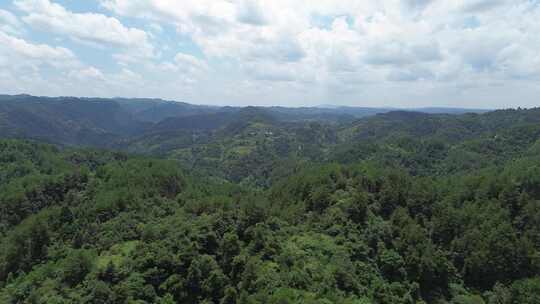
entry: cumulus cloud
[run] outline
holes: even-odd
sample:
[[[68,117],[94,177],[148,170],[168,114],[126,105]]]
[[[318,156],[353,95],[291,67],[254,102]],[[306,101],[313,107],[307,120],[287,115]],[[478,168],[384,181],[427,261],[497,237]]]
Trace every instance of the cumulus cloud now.
[[[396,41],[394,40],[376,44],[371,47],[366,54],[365,58],[365,62],[369,64],[380,65],[398,65],[413,64],[418,62],[431,61],[436,61],[441,59],[441,54],[438,45],[434,43],[411,44],[401,41]]]
[[[465,12],[472,13],[476,13],[493,9],[507,3],[509,1],[505,0],[468,0],[470,1],[465,1],[462,5],[462,10]]]
[[[104,0],[101,5],[120,15],[138,17],[156,21],[160,20],[175,25],[179,32],[189,35],[208,57],[226,58],[240,62],[239,67],[245,67],[247,73],[258,78],[282,80],[294,77],[294,73],[284,73],[290,63],[298,62],[308,66],[314,73],[322,74],[359,69],[365,69],[365,64],[396,66],[421,62],[442,60],[438,42],[432,39],[425,41],[421,38],[404,33],[413,30],[423,34],[433,29],[425,25],[418,25],[416,29],[414,22],[409,20],[402,20],[400,5],[395,6],[355,1],[341,1],[337,3],[332,1],[318,0],[306,5],[288,1],[266,1],[248,0],[228,1],[224,0],[202,1],[146,1]],[[411,0],[403,2],[405,6],[412,8],[425,8],[432,2],[427,0]],[[314,20],[314,16],[322,16],[328,20],[328,26]],[[338,75],[328,75],[327,79]],[[407,23],[405,29],[402,23]]]
[[[74,79],[81,81],[91,81],[96,80],[101,81],[105,81],[105,77],[101,70],[98,69],[94,67],[90,66],[91,67],[87,67],[80,69],[72,70],[68,73],[68,77]]]
[[[499,103],[505,92],[512,92],[512,88],[528,88],[531,97],[528,102],[533,103],[540,73],[540,3],[528,0],[394,0],[390,1],[328,0],[299,1],[281,0],[99,0],[101,12],[75,12],[51,0],[13,0],[22,15],[18,17],[6,11],[0,11],[0,31],[18,37],[27,24],[34,32],[47,31],[59,36],[66,36],[77,42],[103,47],[118,65],[110,68],[85,66],[78,69],[84,77],[99,79],[99,70],[106,82],[119,83],[122,79],[135,81],[150,94],[169,78],[172,99],[177,83],[191,85],[193,96],[205,95],[204,102],[211,102],[209,90],[219,98],[223,95],[238,103],[252,101],[257,92],[275,92],[276,104],[297,101],[300,93],[307,95],[302,99],[331,104],[336,99],[344,103],[355,103],[362,99],[373,101],[392,102],[396,105],[408,102],[431,102],[435,99],[448,101],[455,97],[470,101],[476,96],[488,103],[486,90],[493,89],[495,84],[509,87],[506,91],[501,89],[494,98]],[[136,24],[149,32],[125,24]],[[156,52],[152,44],[164,46]],[[243,90],[231,89],[241,85]]]
[[[429,4],[433,2],[435,0],[403,0],[402,2],[404,6],[405,6],[410,9],[422,9],[426,8]]]
[[[247,63],[244,67],[246,71],[251,77],[252,79],[257,80],[267,81],[288,82],[293,81],[298,79],[298,71],[291,66],[286,64],[276,65],[270,64],[266,62],[260,62],[258,63]]]
[[[77,69],[83,66],[75,54],[70,50],[64,47],[33,43],[21,38],[13,36],[0,30],[0,70],[2,70],[0,77],[0,91],[7,93],[19,93],[24,92],[38,94],[50,93],[53,92],[61,96],[63,82],[58,80],[62,74],[73,69]]]
[[[237,15],[238,21],[249,24],[254,25],[265,25],[268,21],[262,8],[257,1],[253,0],[246,0],[245,4],[240,6],[240,7],[237,11]]]
[[[148,57],[153,55],[153,48],[145,31],[139,29],[124,26],[118,19],[95,13],[73,13],[57,3],[53,3],[48,0],[18,0],[14,2],[17,7],[27,15],[22,18],[24,22],[30,25],[37,30],[49,31],[61,35],[66,35],[76,41],[88,42],[94,44],[120,47],[137,50],[137,56],[141,56]]]
[[[23,30],[23,25],[15,15],[9,11],[0,9],[0,30],[6,33],[13,34],[20,34]]]
[[[420,67],[413,67],[409,68],[395,70],[391,70],[388,76],[388,80],[402,82],[408,82],[422,80],[432,80],[435,76],[431,70]]]
[[[183,70],[195,74],[193,73],[203,72],[208,70],[208,65],[202,60],[191,55],[183,53],[177,53],[174,59],[175,64],[179,70]]]
[[[0,31],[0,53],[6,62],[3,62],[7,65],[35,65],[46,64],[54,66],[65,66],[76,65],[78,61],[75,55],[69,49],[62,47],[54,47],[44,44],[36,44],[30,43],[24,40],[10,35]]]

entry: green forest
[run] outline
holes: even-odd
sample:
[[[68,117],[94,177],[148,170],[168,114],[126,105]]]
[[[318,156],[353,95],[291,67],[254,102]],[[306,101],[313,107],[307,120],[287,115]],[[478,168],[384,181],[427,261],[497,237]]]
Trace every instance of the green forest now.
[[[59,115],[53,108],[32,113],[4,102],[0,111],[0,172],[0,303],[161,303],[211,303],[218,304],[247,303],[440,304],[540,304],[540,109],[515,109],[478,113],[427,113],[399,111],[350,117],[340,113],[314,113],[310,110],[247,108],[237,109],[189,108],[188,114],[174,118],[142,119],[149,107],[142,101],[125,111],[126,101],[116,103],[113,115],[99,103],[100,110],[110,114],[89,116],[93,109]],[[110,121],[124,112],[129,119]],[[98,122],[101,118],[111,122],[110,128]],[[153,116],[160,114],[154,105]]]

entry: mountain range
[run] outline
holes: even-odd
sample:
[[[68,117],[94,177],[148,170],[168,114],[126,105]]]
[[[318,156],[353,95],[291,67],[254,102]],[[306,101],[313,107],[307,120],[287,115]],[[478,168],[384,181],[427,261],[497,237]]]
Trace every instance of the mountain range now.
[[[115,146],[120,141],[144,135],[183,130],[202,131],[214,130],[229,125],[248,122],[260,119],[277,123],[293,123],[313,121],[329,123],[341,123],[352,122],[358,119],[398,110],[391,108],[376,108],[335,106],[290,108],[286,107],[225,107],[198,105],[158,99],[94,98],[60,97],[40,97],[22,94],[24,95],[0,95],[0,137],[19,137],[39,139],[58,144],[69,145],[84,145],[102,147]],[[411,112],[456,114],[485,112],[487,110],[452,108],[421,108],[405,110]]]
[[[333,107],[294,108],[278,107],[225,107],[203,106],[152,99],[47,98],[22,95],[0,97],[0,303],[225,303],[402,304],[423,303],[446,304],[540,304],[540,108],[486,111],[461,109],[384,109]]]

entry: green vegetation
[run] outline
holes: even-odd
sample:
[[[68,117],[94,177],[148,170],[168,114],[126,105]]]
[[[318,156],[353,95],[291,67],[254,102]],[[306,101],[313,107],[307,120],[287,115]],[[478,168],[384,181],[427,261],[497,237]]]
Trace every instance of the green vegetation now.
[[[310,121],[283,122],[255,109],[245,109],[240,116],[212,130],[156,130],[122,142],[122,150],[152,154],[147,156],[72,147],[59,147],[27,140],[0,140],[0,303],[395,303],[507,304],[540,303],[540,110],[505,110],[483,114],[445,115],[394,112],[353,121],[334,122]]]

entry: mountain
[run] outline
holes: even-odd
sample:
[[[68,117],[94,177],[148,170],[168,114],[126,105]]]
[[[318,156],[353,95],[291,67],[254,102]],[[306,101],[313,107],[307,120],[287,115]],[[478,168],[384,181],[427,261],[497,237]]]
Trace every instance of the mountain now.
[[[4,96],[0,100],[0,136],[7,137],[20,137],[40,139],[60,144],[75,145],[107,146],[110,141],[122,136],[130,136],[143,130],[145,124],[134,119],[133,116],[116,103],[98,99],[81,99],[68,97],[50,98],[27,96],[15,96],[11,98]]]
[[[540,108],[499,110],[481,113],[444,110],[443,114],[401,110],[350,108],[206,107],[168,101],[58,97],[51,98],[23,96],[0,96],[0,303],[366,303],[390,304],[399,303],[540,303]]]
[[[321,105],[315,108],[319,109],[323,109],[344,112],[353,113],[353,115],[362,117],[367,116],[383,113],[398,111],[419,112],[423,113],[436,114],[455,114],[478,113],[483,113],[493,111],[489,109],[461,108],[449,107],[429,107],[407,108],[396,108],[390,107],[380,108],[360,107],[348,106],[326,105]]]
[[[424,107],[422,108],[416,108],[406,109],[409,111],[426,113],[435,114],[456,114],[477,113],[484,113],[493,111],[489,109],[485,109],[463,108],[441,107]]]
[[[168,118],[192,116],[226,111],[220,107],[210,106],[200,106],[181,102],[169,101],[158,99],[135,99],[116,98],[109,100],[117,103],[134,116],[134,119],[145,122],[151,122],[156,123]]]
[[[1,122],[3,126],[2,134],[37,136],[43,137],[48,134],[52,137],[58,134],[62,141],[80,144],[76,139],[76,132],[86,132],[91,135],[94,133],[121,136],[139,134],[143,127],[169,120],[169,124],[188,125],[193,125],[197,119],[196,129],[211,129],[220,124],[216,119],[224,123],[234,118],[236,112],[240,113],[256,109],[277,120],[287,122],[312,121],[335,122],[349,122],[355,119],[393,111],[387,108],[337,107],[330,108],[304,107],[297,108],[275,107],[228,107],[204,106],[158,99],[92,98],[58,97],[54,98],[25,95],[0,95],[0,113],[3,117]],[[469,110],[461,109],[426,108],[414,110],[419,112],[434,113],[463,113]],[[477,113],[482,110],[470,110]],[[184,124],[180,118],[186,118]],[[40,133],[40,129],[49,131]],[[232,118],[220,118],[228,116]],[[58,133],[70,133],[62,135]]]
[[[62,145],[100,147],[177,159],[187,167],[197,169],[221,178],[268,187],[277,178],[295,169],[287,163],[333,161],[346,163],[361,160],[373,160],[406,168],[413,174],[441,174],[481,167],[487,162],[504,161],[499,155],[517,154],[533,142],[537,135],[538,109],[524,110],[502,110],[483,113],[459,113],[469,111],[464,109],[425,109],[432,112],[447,112],[435,114],[405,110],[378,109],[347,107],[318,108],[252,107],[222,107],[200,106],[156,99],[111,99],[62,97],[50,98],[25,95],[11,96],[0,96],[0,136],[14,138],[32,138]],[[514,147],[513,151],[501,151]],[[454,164],[468,164],[459,167]]]

